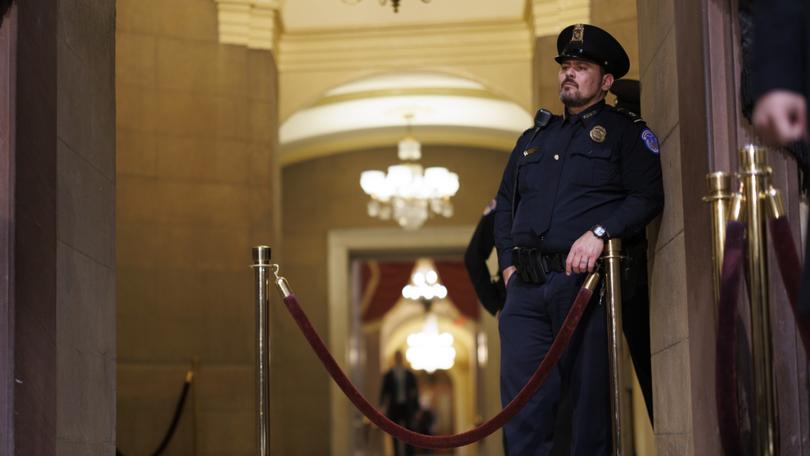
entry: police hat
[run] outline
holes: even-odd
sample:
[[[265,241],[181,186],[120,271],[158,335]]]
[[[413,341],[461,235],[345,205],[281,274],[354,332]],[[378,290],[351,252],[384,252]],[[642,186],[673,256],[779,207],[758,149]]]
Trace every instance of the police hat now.
[[[615,81],[609,91],[616,96],[617,100],[616,107],[627,110],[637,115],[641,115],[640,110],[640,81],[633,79],[621,79]]]
[[[629,58],[620,43],[606,31],[598,27],[587,24],[576,24],[566,27],[559,35],[557,41],[557,49],[559,54],[555,59],[559,64],[570,58],[583,59],[601,65],[607,73],[612,74],[616,80],[627,74],[630,65]]]

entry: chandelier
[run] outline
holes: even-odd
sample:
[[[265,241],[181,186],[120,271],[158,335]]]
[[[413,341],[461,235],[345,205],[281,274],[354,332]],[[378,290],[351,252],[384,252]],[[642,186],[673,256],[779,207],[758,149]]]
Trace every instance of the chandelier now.
[[[380,170],[367,170],[361,173],[360,184],[363,191],[371,197],[367,207],[368,216],[385,220],[393,219],[404,229],[419,229],[433,213],[450,218],[453,214],[453,206],[450,198],[455,195],[459,188],[459,176],[444,167],[429,167],[423,170],[418,161],[421,157],[421,144],[410,135],[410,123],[408,123],[408,135],[398,143],[398,157],[402,163],[388,167],[387,173]]]
[[[404,286],[402,290],[402,296],[411,300],[425,300],[430,301],[434,299],[444,299],[447,295],[447,289],[442,284],[438,283],[438,274],[432,269],[419,270],[414,273],[411,278],[411,283]]]
[[[447,295],[447,288],[438,282],[438,276],[435,270],[427,268],[418,270],[411,276],[411,283],[405,286],[402,291],[402,296],[408,299],[421,301],[425,304],[427,313],[424,325],[420,331],[408,335],[407,340],[408,348],[406,352],[406,358],[414,369],[421,370],[432,373],[439,369],[451,369],[454,364],[456,352],[453,346],[454,339],[450,333],[438,331],[438,318],[430,309],[433,299],[444,299]]]
[[[400,0],[392,0],[392,4],[394,12],[397,13],[401,2]],[[354,5],[359,3],[363,0],[343,0],[344,3],[350,4]],[[383,7],[389,2],[386,0],[379,0],[379,2]],[[430,3],[431,0],[420,0],[424,3]]]

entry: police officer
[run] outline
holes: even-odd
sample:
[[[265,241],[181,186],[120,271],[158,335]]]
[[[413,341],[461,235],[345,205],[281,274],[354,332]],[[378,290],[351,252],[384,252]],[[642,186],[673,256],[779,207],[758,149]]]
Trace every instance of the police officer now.
[[[621,283],[622,299],[622,326],[642,395],[644,398],[650,423],[654,423],[653,414],[650,340],[649,300],[647,269],[647,243],[646,234],[642,231],[639,235],[622,238],[622,279]],[[616,96],[615,106],[618,110],[626,112],[632,117],[637,118],[640,114],[640,81],[632,79],[621,79],[614,82],[609,91]]]
[[[554,116],[541,109],[535,119],[535,127],[520,136],[507,164],[497,196],[495,228],[496,247],[508,294],[498,323],[501,337],[501,398],[504,406],[519,392],[544,357],[558,331],[587,272],[593,271],[607,239],[636,237],[664,207],[658,140],[641,119],[606,105],[604,99],[614,80],[628,73],[629,60],[620,43],[607,32],[593,25],[577,24],[565,28],[557,39],[560,97],[565,107],[564,116]],[[604,308],[596,292],[563,358],[535,396],[505,427],[509,455],[548,455],[553,445],[555,415],[562,388],[566,388],[572,402],[571,455],[608,455],[611,448],[608,360]]]
[[[496,202],[494,198],[486,207],[469,243],[464,256],[465,267],[481,304],[491,315],[496,316],[503,306],[505,299],[505,290],[500,273],[491,274],[487,262],[495,245],[494,234],[494,222]]]
[[[808,119],[808,107],[810,103],[810,6],[806,0],[774,0],[767,2],[756,2],[753,79],[756,102],[752,120],[757,133],[767,143],[780,146],[792,146],[789,150],[798,161],[806,177],[810,174],[810,155],[807,151],[810,143],[810,123]],[[801,285],[797,306],[800,317],[810,319],[810,241],[806,241],[805,264],[801,273]],[[806,235],[810,238],[810,224]]]

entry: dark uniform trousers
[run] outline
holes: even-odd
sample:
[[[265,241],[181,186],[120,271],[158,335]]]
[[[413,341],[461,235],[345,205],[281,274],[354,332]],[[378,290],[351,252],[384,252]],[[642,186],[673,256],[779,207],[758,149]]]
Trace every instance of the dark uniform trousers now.
[[[556,414],[564,384],[570,397],[572,410],[571,456],[591,456],[608,455],[611,449],[608,357],[604,308],[599,302],[599,293],[595,293],[565,353],[538,392],[504,428],[509,455],[550,455],[553,446]],[[586,275],[550,272],[544,285],[539,285],[523,282],[518,274],[512,275],[507,286],[507,299],[499,320],[501,344],[501,400],[504,407],[522,389],[547,353],[567,314]]]

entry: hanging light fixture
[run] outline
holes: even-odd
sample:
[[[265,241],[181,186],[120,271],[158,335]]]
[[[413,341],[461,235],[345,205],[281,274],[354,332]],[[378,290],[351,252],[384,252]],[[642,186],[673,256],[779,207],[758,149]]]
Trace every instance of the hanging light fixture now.
[[[447,289],[438,280],[438,276],[433,268],[419,268],[411,277],[411,283],[405,286],[402,291],[402,296],[408,299],[417,300],[425,304],[426,314],[425,323],[420,331],[408,335],[407,340],[408,348],[406,352],[406,358],[413,368],[431,373],[439,369],[451,369],[454,364],[456,352],[453,346],[454,339],[450,333],[444,332],[439,333],[437,316],[431,311],[431,305],[434,299],[444,299],[447,295]]]
[[[429,314],[426,318],[425,324],[420,332],[410,334],[407,338],[408,348],[406,352],[406,358],[413,369],[426,371],[432,373],[439,369],[446,370],[453,367],[456,353],[453,344],[453,336],[446,332],[439,333],[437,318],[434,314]]]
[[[360,182],[362,190],[372,198],[367,205],[368,216],[386,220],[393,218],[404,229],[419,229],[431,214],[436,214],[450,218],[453,214],[453,206],[450,198],[455,195],[459,188],[458,175],[443,167],[429,167],[423,170],[418,161],[421,157],[421,145],[411,134],[410,122],[414,115],[408,113],[406,117],[407,127],[407,135],[398,143],[398,157],[402,163],[388,167],[387,173],[379,170],[368,170],[361,173]]]
[[[399,0],[392,0],[391,2],[395,13],[398,13],[399,8],[401,1]],[[363,0],[343,0],[344,3],[350,4],[354,5],[359,3]],[[389,2],[386,0],[379,0],[380,5],[384,6]],[[431,0],[420,0],[424,3],[430,3]]]

